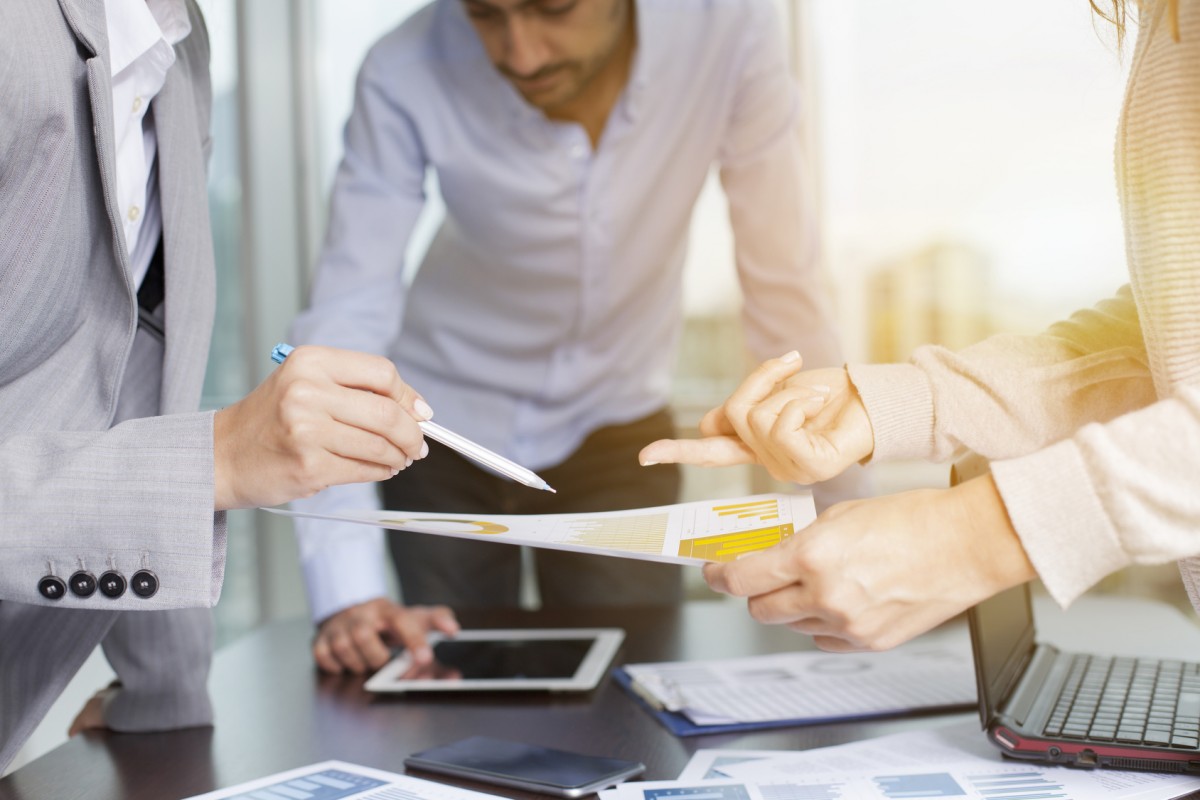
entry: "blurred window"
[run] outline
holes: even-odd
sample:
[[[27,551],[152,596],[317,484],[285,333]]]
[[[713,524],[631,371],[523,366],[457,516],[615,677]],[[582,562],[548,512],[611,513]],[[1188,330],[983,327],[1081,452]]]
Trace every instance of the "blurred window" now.
[[[1056,319],[1113,293],[1125,281],[1124,248],[1113,174],[1113,144],[1124,84],[1123,64],[1114,48],[1112,31],[1095,22],[1087,0],[1023,0],[1003,6],[947,0],[897,3],[887,0],[796,0],[802,10],[823,186],[827,260],[841,299],[841,313],[851,359],[904,360],[918,344],[934,340],[957,348],[997,331],[1037,332]]]

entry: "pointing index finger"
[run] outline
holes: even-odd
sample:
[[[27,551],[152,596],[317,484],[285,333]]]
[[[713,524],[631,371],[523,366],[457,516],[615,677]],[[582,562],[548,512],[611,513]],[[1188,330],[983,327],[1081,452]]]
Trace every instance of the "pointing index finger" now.
[[[755,454],[736,436],[714,436],[695,440],[675,440],[669,439],[659,440],[646,446],[639,454],[639,462],[644,466],[668,463],[678,463],[712,467],[756,463]]]

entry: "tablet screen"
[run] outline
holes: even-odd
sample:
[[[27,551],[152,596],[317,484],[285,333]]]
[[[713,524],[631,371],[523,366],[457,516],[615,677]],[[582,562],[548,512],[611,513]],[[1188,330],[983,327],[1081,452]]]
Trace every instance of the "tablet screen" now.
[[[585,691],[595,687],[613,659],[624,636],[623,630],[610,628],[573,628],[569,629],[493,629],[463,630],[450,639],[436,632],[428,635],[434,658],[432,663],[413,664],[407,652],[402,652],[367,681],[365,688],[370,691],[389,692],[427,691],[492,691],[517,690]]]
[[[442,641],[434,646],[435,660],[443,666],[458,671],[466,680],[516,678],[572,678],[593,644],[593,638],[581,639],[539,640],[508,640]]]

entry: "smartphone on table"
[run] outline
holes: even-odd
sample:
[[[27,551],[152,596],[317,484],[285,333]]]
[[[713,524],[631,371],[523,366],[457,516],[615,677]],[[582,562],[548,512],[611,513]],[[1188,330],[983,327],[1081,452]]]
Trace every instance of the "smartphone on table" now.
[[[406,767],[466,779],[567,798],[579,798],[608,788],[645,771],[643,763],[620,759],[587,755],[513,741],[477,736],[443,746],[429,749],[409,756],[404,762]]]

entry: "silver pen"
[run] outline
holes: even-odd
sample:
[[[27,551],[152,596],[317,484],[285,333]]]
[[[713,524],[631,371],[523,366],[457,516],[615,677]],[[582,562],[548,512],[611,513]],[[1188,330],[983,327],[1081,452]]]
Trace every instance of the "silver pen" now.
[[[554,493],[554,489],[534,472],[472,441],[431,421],[423,421],[418,423],[424,434],[492,471],[529,487]],[[271,358],[276,363],[281,365],[294,348],[285,343],[279,343],[272,349]]]
[[[530,487],[555,493],[553,488],[534,472],[484,447],[431,421],[423,421],[418,423],[424,434],[492,471]]]

